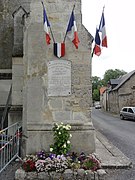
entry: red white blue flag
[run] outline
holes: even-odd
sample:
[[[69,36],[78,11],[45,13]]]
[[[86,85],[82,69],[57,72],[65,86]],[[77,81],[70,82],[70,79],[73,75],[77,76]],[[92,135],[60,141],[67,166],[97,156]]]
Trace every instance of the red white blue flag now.
[[[95,46],[93,50],[92,57],[94,53],[96,55],[99,56],[100,56],[101,52],[101,47],[107,47],[107,39],[105,25],[104,11],[104,7],[103,10],[99,26],[98,30],[96,27],[95,43]]]
[[[105,23],[104,12],[102,12],[102,14],[99,26],[99,32],[101,32],[102,40],[101,38],[101,43],[102,47],[107,47],[107,39],[106,32]]]
[[[43,18],[44,30],[46,34],[45,33],[46,38],[46,42],[48,46],[50,43],[51,37],[50,39],[49,30],[50,24],[48,20],[47,14],[46,13],[45,8],[43,4],[43,3],[42,1],[43,9]]]
[[[98,56],[100,56],[101,52],[101,47],[100,46],[101,42],[99,34],[99,30],[96,28],[95,42],[95,46],[93,50],[93,53]]]
[[[64,56],[65,54],[65,43],[54,43],[54,55],[59,58]]]
[[[80,43],[78,36],[77,28],[75,19],[73,10],[69,21],[69,22],[66,33],[67,33],[67,34],[72,41],[76,48],[77,49],[78,49],[79,41]]]

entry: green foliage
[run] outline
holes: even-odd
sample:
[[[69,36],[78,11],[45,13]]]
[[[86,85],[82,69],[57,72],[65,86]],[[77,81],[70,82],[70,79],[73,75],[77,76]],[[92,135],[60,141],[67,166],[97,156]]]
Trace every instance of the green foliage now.
[[[102,86],[107,86],[107,85],[110,80],[111,79],[115,79],[127,73],[123,70],[115,69],[116,70],[110,69],[106,71],[104,75],[104,77],[102,80],[100,77],[94,76],[92,78],[92,97],[93,101],[99,101],[100,99],[100,91],[99,91]]]
[[[63,154],[63,155],[67,154],[71,147],[70,141],[69,140],[72,136],[69,132],[69,131],[71,128],[71,126],[67,124],[68,125],[65,125],[62,123],[58,125],[57,123],[56,124],[55,123],[53,128],[54,136],[54,144],[50,146],[50,151],[54,153],[55,154],[59,155]]]
[[[92,99],[95,101],[99,101],[100,99],[100,95],[99,90],[102,85],[102,81],[100,77],[95,76],[93,77],[92,78]]]
[[[83,165],[82,164],[83,169],[87,170],[91,170],[94,171],[100,168],[100,164],[99,160],[96,159],[95,156],[91,155],[89,156],[84,160]]]
[[[107,85],[107,83],[111,80],[109,79],[114,79],[118,78],[123,75],[127,73],[126,72],[122,70],[117,69],[113,70],[114,69],[110,69],[106,71],[104,75],[104,79],[103,77],[105,85]]]
[[[99,101],[100,100],[100,96],[99,89],[94,89],[93,92],[92,96],[94,101]]]
[[[73,171],[82,168],[80,169],[89,170],[96,171],[96,170],[101,168],[101,166],[100,162],[96,157],[94,154],[91,154],[87,156],[88,155],[84,155],[86,154],[82,152],[79,156],[75,153],[73,152],[68,159],[69,159],[69,168],[70,166]]]
[[[92,90],[97,89],[102,85],[101,82],[101,78],[96,76],[93,76],[92,79]]]
[[[95,171],[101,168],[101,163],[95,154],[91,154],[87,155],[83,152],[80,154],[79,154],[75,152],[69,153],[65,155],[57,155],[52,153],[48,153],[43,150],[42,150],[33,155],[27,155],[23,160],[22,165],[22,169],[27,172],[33,172],[33,171],[38,173],[41,172],[47,172],[49,176],[49,179],[55,179],[50,175],[54,173],[51,172],[63,173],[66,169],[72,169],[72,171],[77,172],[78,169],[81,169]]]

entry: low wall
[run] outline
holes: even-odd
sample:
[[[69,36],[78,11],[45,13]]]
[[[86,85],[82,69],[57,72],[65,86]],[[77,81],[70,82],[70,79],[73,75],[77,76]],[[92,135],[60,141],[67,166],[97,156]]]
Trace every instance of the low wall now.
[[[96,170],[98,171],[93,172],[90,170],[79,169],[75,171],[73,171],[70,169],[66,169],[64,173],[60,174],[62,173],[51,172],[49,175],[47,172],[39,172],[41,173],[33,172],[26,172],[21,168],[17,170],[15,174],[15,180],[51,180],[49,179],[54,180],[76,180],[74,179],[83,180],[105,180],[105,178],[106,172],[102,169]]]

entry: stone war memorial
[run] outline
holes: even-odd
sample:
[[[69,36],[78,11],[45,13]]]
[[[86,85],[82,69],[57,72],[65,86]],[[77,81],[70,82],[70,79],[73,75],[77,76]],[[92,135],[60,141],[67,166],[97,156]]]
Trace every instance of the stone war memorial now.
[[[71,132],[72,136],[71,141],[72,146],[71,150],[79,153],[84,152],[88,154],[95,151],[95,132],[91,118],[92,94],[91,69],[91,64],[90,57],[93,38],[83,25],[82,23],[81,0],[45,0],[42,2],[38,0],[31,0],[30,5],[29,12],[26,13],[24,9],[20,8],[18,14],[17,10],[14,14],[14,28],[16,28],[15,18],[22,17],[24,18],[23,25],[23,57],[19,57],[15,56],[12,58],[13,80],[12,105],[17,109],[19,105],[22,105],[22,112],[20,111],[9,112],[9,124],[13,123],[15,120],[22,119],[22,125],[23,135],[22,140],[22,152],[23,156],[40,151],[42,148],[49,152],[50,145],[53,141],[53,133],[52,129],[55,123],[71,124]],[[71,16],[72,10],[73,10],[76,23],[79,41],[78,48],[76,48],[69,35],[66,34],[69,21]],[[46,39],[46,33],[44,30],[43,18],[44,19],[43,13],[44,7],[49,23],[48,32],[50,36],[50,44],[47,44]],[[62,49],[63,41],[65,44],[65,51],[60,54],[57,50],[60,44]],[[15,29],[14,36],[19,32]],[[14,48],[16,48],[17,43],[14,42]]]
[[[91,120],[92,89],[91,80],[91,66],[90,57],[92,37],[84,27],[82,24],[81,1],[66,1],[49,0],[43,1],[50,26],[51,26],[52,34],[50,32],[50,43],[48,46],[45,39],[45,33],[43,25],[43,8],[42,3],[38,0],[32,0],[30,6],[30,15],[25,19],[24,38],[24,53],[23,62],[24,74],[23,97],[23,117],[22,121],[23,125],[23,133],[29,138],[24,138],[24,153],[27,154],[36,152],[42,149],[49,151],[49,147],[52,142],[53,138],[52,128],[55,123],[59,123],[70,124],[72,127],[71,131],[73,136],[71,140],[72,148],[73,151],[91,153],[95,150],[94,129]],[[62,43],[64,39],[69,20],[71,15],[74,4],[75,4],[74,12],[78,31],[78,35],[80,42],[77,50],[67,34],[65,41],[65,53],[63,57],[59,58],[54,55],[54,41],[57,43]]]

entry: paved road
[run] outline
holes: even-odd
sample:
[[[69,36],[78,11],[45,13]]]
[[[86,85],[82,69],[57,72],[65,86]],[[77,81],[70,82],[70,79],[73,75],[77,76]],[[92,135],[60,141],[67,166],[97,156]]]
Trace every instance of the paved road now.
[[[129,158],[130,158],[133,163],[133,168],[126,170],[113,170],[109,171],[110,173],[108,176],[108,180],[135,180],[135,121],[124,120],[120,120],[119,116],[115,116],[108,113],[103,112],[102,110],[94,109],[92,111],[92,115],[94,127],[98,130],[104,135],[106,136],[109,141],[110,141],[117,147]]]

